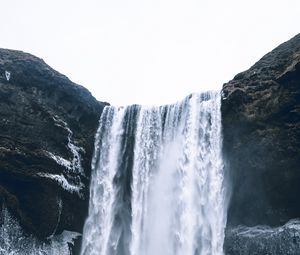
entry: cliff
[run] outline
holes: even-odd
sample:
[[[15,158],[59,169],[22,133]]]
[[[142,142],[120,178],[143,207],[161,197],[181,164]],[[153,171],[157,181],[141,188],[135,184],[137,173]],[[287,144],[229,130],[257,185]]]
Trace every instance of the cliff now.
[[[84,88],[71,82],[68,78],[52,69],[40,59],[24,52],[0,49],[0,208],[6,208],[20,223],[27,232],[42,239],[66,230],[81,232],[88,209],[90,168],[94,145],[94,136],[98,126],[98,120],[106,103],[99,102]],[[300,227],[300,222],[292,219],[300,217],[300,204],[298,200],[300,187],[300,34],[266,55],[248,70],[237,75],[223,87],[222,106],[222,119],[224,143],[223,148],[227,171],[231,182],[231,200],[229,206],[225,245],[226,255],[285,254],[296,255],[300,248],[300,237],[297,231]],[[0,226],[3,220],[0,209]]]
[[[298,254],[277,251],[272,253],[266,246],[259,250],[259,245],[252,240],[252,250],[246,251],[247,243],[251,238],[246,238],[239,242],[240,248],[234,247],[233,240],[239,239],[237,229],[233,230],[238,224],[250,227],[258,225],[267,225],[273,227],[281,226],[290,220],[300,216],[300,205],[299,201],[300,187],[300,34],[284,43],[266,55],[248,70],[237,75],[223,87],[222,113],[224,144],[224,152],[232,186],[232,196],[228,214],[227,250],[229,254]],[[300,249],[299,238],[294,243]],[[286,244],[290,243],[290,239],[286,238]],[[273,242],[273,246],[279,241]]]
[[[14,217],[18,219],[24,229],[29,233],[42,238],[67,230],[81,232],[88,208],[90,165],[92,157],[94,144],[94,137],[98,124],[98,120],[105,103],[100,103],[84,88],[71,82],[68,78],[52,69],[42,60],[29,54],[18,51],[0,49],[0,188],[0,210],[4,205]]]

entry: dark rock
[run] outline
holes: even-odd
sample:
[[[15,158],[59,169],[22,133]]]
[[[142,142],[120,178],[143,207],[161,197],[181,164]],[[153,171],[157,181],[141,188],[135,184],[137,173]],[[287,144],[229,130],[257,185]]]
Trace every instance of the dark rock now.
[[[237,75],[223,87],[222,113],[225,159],[231,176],[232,186],[232,196],[228,214],[228,229],[233,228],[238,225],[252,226],[259,225],[279,226],[294,218],[300,217],[300,205],[299,201],[300,187],[300,34],[282,44],[264,57],[248,70]],[[232,253],[236,255],[245,253]],[[250,255],[259,253],[246,253]]]
[[[105,104],[99,102],[84,88],[71,82],[68,78],[49,67],[44,61],[29,54],[18,51],[0,49],[0,203],[0,208],[4,203],[12,215],[18,219],[25,230],[41,238],[67,230],[81,232],[88,207],[90,165],[92,157],[94,144],[94,135],[98,126],[98,120]],[[80,193],[74,189],[71,193],[64,188],[62,181],[67,182],[74,188],[81,185]],[[68,161],[56,163],[63,158]],[[62,166],[67,163],[68,167]],[[59,177],[61,182],[57,182]],[[65,179],[61,178],[62,174]]]
[[[299,220],[294,220],[289,222],[283,226],[275,228],[271,228],[267,226],[247,227],[237,227],[227,230],[226,235],[225,247],[226,255],[294,255],[299,255],[300,247],[300,224]]]

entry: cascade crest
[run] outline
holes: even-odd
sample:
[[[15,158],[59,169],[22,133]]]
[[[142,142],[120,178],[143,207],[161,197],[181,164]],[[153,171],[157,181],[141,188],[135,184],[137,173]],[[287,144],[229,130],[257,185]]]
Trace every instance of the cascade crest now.
[[[97,254],[106,255],[150,255],[154,254],[175,255],[223,255],[223,245],[226,214],[223,165],[221,149],[222,142],[221,133],[220,95],[217,91],[198,94],[194,94],[188,97],[180,103],[158,107],[147,107],[134,105],[126,107],[119,107],[107,106],[103,111],[95,141],[95,150],[92,165],[92,175],[90,195],[89,215],[84,228],[82,254],[87,255]]]

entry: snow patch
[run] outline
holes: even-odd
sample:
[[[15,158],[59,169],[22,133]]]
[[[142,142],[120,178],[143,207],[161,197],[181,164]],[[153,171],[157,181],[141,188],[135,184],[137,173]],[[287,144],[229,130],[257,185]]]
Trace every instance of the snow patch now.
[[[272,227],[265,225],[261,225],[250,227],[244,226],[240,226],[236,228],[233,229],[232,232],[237,233],[239,237],[240,236],[251,237],[251,238],[260,236],[261,237],[265,237],[275,235],[285,231],[293,230],[300,233],[300,219],[293,219],[289,221],[284,225],[277,227]]]
[[[56,155],[51,152],[47,151],[45,151],[46,155],[54,160],[57,164],[62,166],[69,170],[73,169],[72,168],[72,163],[68,160],[62,157]]]
[[[53,160],[59,165],[64,167],[65,169],[61,175],[55,174],[39,173],[38,176],[51,179],[56,181],[62,187],[69,192],[78,194],[82,199],[82,195],[80,192],[81,189],[85,187],[81,180],[81,176],[85,177],[84,171],[81,164],[81,157],[80,152],[85,152],[83,148],[76,145],[73,140],[73,133],[66,122],[61,119],[56,115],[51,114],[55,125],[62,128],[67,131],[68,135],[68,141],[67,146],[72,156],[71,160],[66,159],[53,153],[49,151],[44,151],[47,157],[51,158]]]
[[[12,218],[7,209],[3,207],[2,212],[3,219],[3,223],[0,227],[0,255],[16,255],[18,254],[35,255],[49,254],[54,255],[70,255],[70,249],[69,245],[74,244],[74,240],[81,234],[74,232],[68,231],[64,231],[62,234],[49,237],[47,241],[42,242],[35,238],[36,237],[26,235],[16,219]]]
[[[80,191],[82,187],[82,185],[78,185],[70,184],[63,174],[59,175],[57,174],[41,173],[37,173],[38,176],[44,178],[48,178],[53,180],[57,182],[62,188],[71,193],[75,193],[82,197]]]
[[[7,71],[5,71],[5,76],[7,81],[9,81],[11,76],[11,72]]]
[[[80,151],[85,152],[83,148],[75,145],[73,141],[72,142],[73,133],[66,122],[60,119],[58,116],[54,115],[53,118],[54,121],[56,126],[62,127],[64,129],[68,132],[68,143],[67,145],[71,152],[73,156],[72,160],[71,169],[74,173],[78,173],[84,176],[84,172],[81,163]]]

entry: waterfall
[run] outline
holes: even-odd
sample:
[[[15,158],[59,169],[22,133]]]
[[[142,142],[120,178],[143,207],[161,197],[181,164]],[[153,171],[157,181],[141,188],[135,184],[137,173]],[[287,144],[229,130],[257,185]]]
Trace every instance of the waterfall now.
[[[217,91],[198,94],[193,94],[177,104],[155,107],[137,106],[119,107],[107,106],[103,111],[95,140],[95,149],[92,165],[92,175],[90,193],[89,215],[84,227],[81,255],[222,255],[226,214],[222,148],[220,100],[220,95]]]

